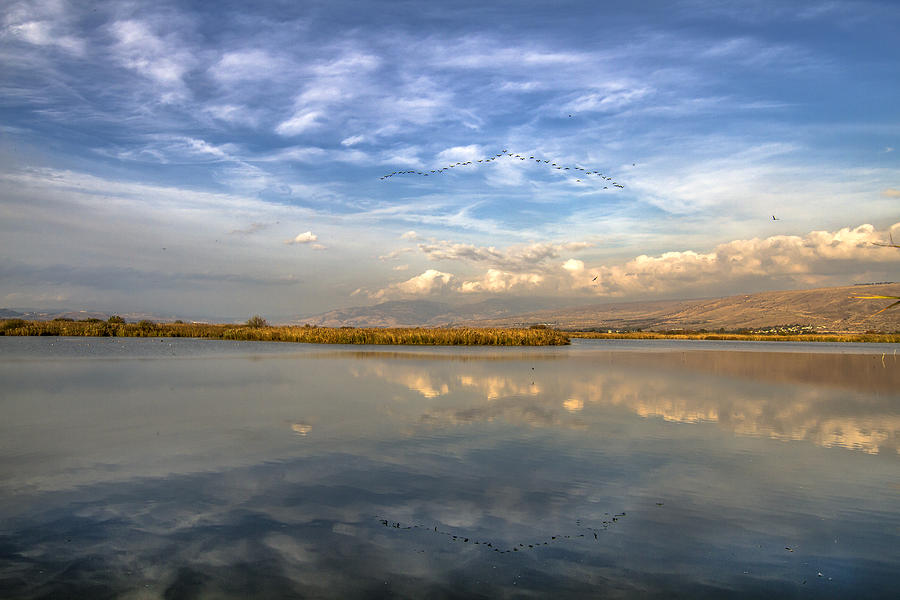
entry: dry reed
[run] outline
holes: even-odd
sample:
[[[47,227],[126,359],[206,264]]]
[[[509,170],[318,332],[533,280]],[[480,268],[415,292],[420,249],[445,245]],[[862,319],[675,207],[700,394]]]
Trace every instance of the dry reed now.
[[[570,343],[567,336],[553,329],[474,328],[344,328],[275,326],[259,327],[230,324],[204,324],[186,323],[158,324],[147,321],[139,323],[121,323],[73,321],[28,321],[13,319],[0,322],[0,335],[23,336],[84,336],[107,337],[184,337],[208,339],[264,341],[329,344],[427,345],[461,345],[528,346],[563,345]]]

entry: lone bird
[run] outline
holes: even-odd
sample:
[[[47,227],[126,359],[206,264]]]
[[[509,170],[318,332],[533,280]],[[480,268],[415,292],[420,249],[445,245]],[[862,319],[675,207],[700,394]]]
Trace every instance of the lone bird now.
[[[890,243],[880,242],[872,242],[873,245],[888,247],[900,248],[900,245],[894,243],[892,238],[892,234],[890,233],[889,232]]]
[[[781,220],[779,219],[774,215],[772,215],[772,220],[774,221]]]
[[[870,296],[854,296],[851,298],[858,299],[895,299],[895,302],[878,311],[869,317],[872,317],[885,311],[896,306],[900,305],[900,296],[874,295]]]

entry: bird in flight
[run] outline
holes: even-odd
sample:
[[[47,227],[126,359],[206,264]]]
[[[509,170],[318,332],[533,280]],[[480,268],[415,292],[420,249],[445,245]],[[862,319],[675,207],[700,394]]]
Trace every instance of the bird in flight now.
[[[885,311],[896,306],[900,305],[900,296],[876,295],[869,296],[854,296],[851,298],[858,299],[895,299],[895,302],[878,311],[872,315],[872,317]]]
[[[900,248],[900,244],[897,244],[893,242],[892,235],[893,234],[889,233],[890,243],[882,242],[872,242],[873,245],[888,247]]]
[[[772,215],[772,220],[774,221],[781,220],[779,219],[774,215]]]

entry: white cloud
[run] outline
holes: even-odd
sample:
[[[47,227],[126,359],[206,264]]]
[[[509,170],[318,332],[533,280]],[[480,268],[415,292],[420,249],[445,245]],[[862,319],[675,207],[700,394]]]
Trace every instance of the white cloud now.
[[[164,38],[156,35],[146,23],[136,20],[115,21],[109,29],[118,42],[112,47],[114,58],[124,66],[133,70],[154,81],[168,91],[161,94],[163,100],[180,98],[187,93],[183,83],[184,74],[197,62],[192,54],[180,44],[173,33]]]
[[[548,263],[544,258],[553,254],[539,243],[524,248],[532,250],[530,269],[523,268],[530,263],[520,261],[514,271],[490,266],[480,275],[464,277],[431,269],[403,283],[390,285],[369,296],[378,299],[428,295],[439,292],[443,294],[514,294],[525,293],[602,295],[637,299],[678,293],[688,296],[728,293],[735,289],[757,289],[760,284],[769,287],[775,282],[784,289],[798,286],[833,285],[845,284],[855,277],[886,277],[887,269],[899,259],[894,249],[876,247],[871,243],[885,241],[887,232],[878,232],[870,224],[831,232],[815,231],[803,236],[776,236],[726,242],[707,252],[691,250],[666,252],[655,256],[641,255],[619,264],[587,266],[584,261],[572,258],[560,263]],[[453,256],[470,258],[469,263],[480,264],[510,260],[496,249],[457,244],[446,246],[443,251]]]
[[[484,152],[480,146],[475,144],[464,146],[458,146],[446,149],[438,153],[434,164],[438,166],[443,166],[460,162],[480,159],[484,157]]]
[[[411,230],[401,234],[400,238],[406,240],[413,241],[419,239],[419,236],[415,231]]]
[[[356,136],[351,136],[344,139],[340,142],[344,146],[352,146],[360,143],[366,141],[366,137],[362,135],[354,135]]]
[[[568,259],[562,266],[563,269],[573,274],[573,275],[581,273],[584,269],[584,262],[580,260],[574,259]]]
[[[401,255],[414,251],[412,248],[402,248],[400,249],[394,250],[378,257],[379,261],[384,261],[397,259]]]
[[[634,87],[628,87],[621,85],[610,86],[610,89],[600,92],[592,92],[578,97],[562,108],[563,112],[579,113],[584,112],[599,112],[619,110],[647,96],[652,93],[652,89],[644,86]]]
[[[259,111],[246,106],[231,104],[206,105],[202,110],[214,118],[228,123],[241,124],[256,126],[259,122],[260,118]]]
[[[496,293],[510,292],[520,288],[536,287],[544,281],[544,277],[536,273],[512,273],[490,268],[483,276],[478,279],[463,282],[458,289],[463,293],[483,292]]]
[[[401,264],[403,265],[398,265],[393,267],[394,272],[395,271],[405,271],[409,269],[409,265],[405,264]]]
[[[451,284],[456,281],[456,277],[452,274],[442,272],[432,269],[430,269],[420,274],[394,286],[396,290],[404,294],[412,295],[416,296],[421,295],[427,295],[446,290],[451,287]]]
[[[505,249],[498,249],[492,246],[486,247],[481,247],[470,244],[453,243],[446,241],[419,244],[419,248],[431,260],[453,260],[471,263],[486,263],[497,269],[516,271],[528,270],[548,259],[558,258],[561,251],[578,251],[588,248],[592,244],[585,242],[579,242],[556,244],[544,242],[512,246]]]
[[[508,293],[540,286],[544,281],[544,276],[538,273],[515,273],[490,268],[482,275],[474,279],[462,280],[453,274],[430,269],[401,283],[391,285],[373,294],[369,294],[371,298],[380,299],[425,296],[436,294]]]
[[[252,49],[253,50],[234,51],[225,53],[216,64],[209,68],[209,73],[219,81],[229,84],[235,84],[245,81],[255,81],[283,77],[289,64],[282,59],[273,56],[264,50]]]
[[[295,238],[285,241],[286,244],[305,244],[317,241],[318,237],[310,231],[309,231],[298,234]]]
[[[814,231],[804,236],[774,236],[762,239],[736,240],[718,246],[709,253],[691,251],[667,252],[657,256],[641,255],[621,265],[593,267],[599,276],[593,288],[597,294],[620,295],[682,291],[698,285],[725,285],[731,281],[786,281],[810,285],[835,283],[871,269],[879,269],[880,263],[897,262],[896,253],[882,252],[871,245],[884,237],[872,225],[865,224],[854,228],[844,228],[834,232]],[[591,282],[586,279],[580,286],[591,287]]]
[[[895,197],[900,198],[900,189],[897,189],[889,188],[882,191],[882,196],[889,197]]]
[[[46,21],[30,21],[9,26],[8,31],[13,35],[31,44],[44,46],[48,45],[56,46],[76,55],[83,55],[85,50],[85,44],[84,40],[68,35],[60,35],[53,23]]]
[[[291,136],[300,134],[319,125],[317,119],[322,115],[317,111],[305,111],[307,112],[297,113],[289,119],[279,124],[275,129],[276,133],[285,136]]]

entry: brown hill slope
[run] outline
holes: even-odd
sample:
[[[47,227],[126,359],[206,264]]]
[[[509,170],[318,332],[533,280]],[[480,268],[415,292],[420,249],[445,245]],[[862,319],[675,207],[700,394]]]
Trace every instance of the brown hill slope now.
[[[858,332],[869,330],[900,331],[900,306],[876,315],[877,311],[890,304],[892,300],[862,300],[850,298],[857,295],[885,295],[900,296],[900,283],[863,285],[803,290],[766,292],[711,299],[622,303],[595,305],[555,310],[543,310],[509,317],[468,321],[465,326],[518,326],[542,323],[565,329],[631,329],[660,330],[683,329],[732,330],[744,328],[762,328],[779,325],[808,325],[819,331]]]

